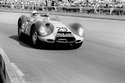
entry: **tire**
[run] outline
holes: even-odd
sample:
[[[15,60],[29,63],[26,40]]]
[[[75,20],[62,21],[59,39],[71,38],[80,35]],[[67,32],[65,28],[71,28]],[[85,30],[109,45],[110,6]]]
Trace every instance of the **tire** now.
[[[32,47],[38,48],[39,44],[38,33],[36,28],[34,28],[36,27],[32,28],[31,33],[31,43]]]
[[[22,31],[23,24],[21,20],[19,20],[18,23],[18,36],[19,40],[23,40],[24,36],[24,33]]]
[[[83,42],[78,43],[76,44],[77,43],[73,44],[73,49],[75,49],[80,48]]]

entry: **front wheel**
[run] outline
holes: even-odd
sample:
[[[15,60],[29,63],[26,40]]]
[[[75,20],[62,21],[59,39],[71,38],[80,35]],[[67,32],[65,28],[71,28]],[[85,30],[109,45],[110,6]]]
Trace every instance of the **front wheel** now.
[[[39,42],[37,30],[36,28],[33,28],[31,32],[31,42],[32,46],[36,48],[37,47],[38,47]]]

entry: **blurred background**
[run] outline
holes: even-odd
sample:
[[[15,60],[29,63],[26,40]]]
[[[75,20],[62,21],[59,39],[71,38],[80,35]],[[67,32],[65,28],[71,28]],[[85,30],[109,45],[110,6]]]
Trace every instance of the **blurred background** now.
[[[72,7],[84,6],[82,7],[87,6],[91,6],[96,5],[103,6],[107,5],[105,6],[117,6],[121,7],[125,5],[124,2],[125,4],[125,0],[0,0],[0,4],[13,4],[28,5],[34,5],[49,6],[72,6],[70,7],[74,6]]]
[[[121,15],[125,15],[125,0],[0,0],[0,9],[5,10],[5,9],[18,10],[35,10],[33,9],[40,11],[48,11],[65,12],[74,12],[78,13],[78,12],[90,14],[103,14],[110,15],[108,14]]]

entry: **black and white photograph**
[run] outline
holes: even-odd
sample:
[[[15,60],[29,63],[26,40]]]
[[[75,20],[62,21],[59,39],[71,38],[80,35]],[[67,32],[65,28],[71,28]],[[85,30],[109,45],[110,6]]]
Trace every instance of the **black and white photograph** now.
[[[125,83],[125,0],[0,0],[0,83]]]

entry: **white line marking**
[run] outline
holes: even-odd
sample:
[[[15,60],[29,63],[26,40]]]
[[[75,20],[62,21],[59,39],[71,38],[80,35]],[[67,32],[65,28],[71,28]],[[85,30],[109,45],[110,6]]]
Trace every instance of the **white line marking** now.
[[[11,63],[11,66],[15,69],[19,76],[20,75],[21,77],[25,76],[19,68],[13,63]]]
[[[25,76],[17,66],[13,63],[11,63],[8,57],[2,48],[0,46],[0,53],[4,60],[6,66],[6,70],[9,76],[11,83],[26,83],[24,78],[22,77]]]

